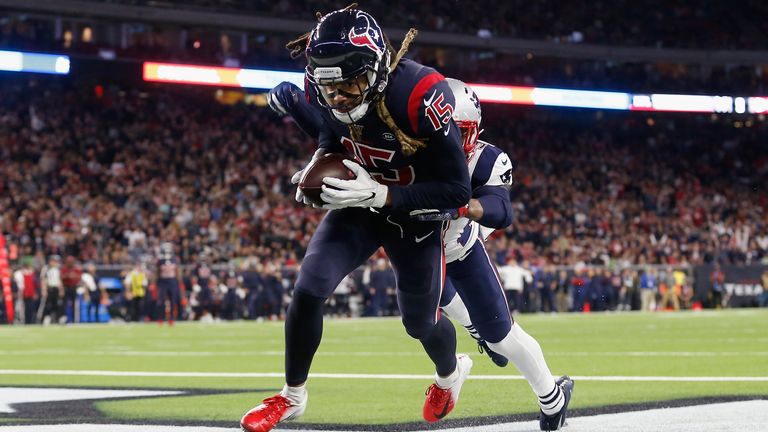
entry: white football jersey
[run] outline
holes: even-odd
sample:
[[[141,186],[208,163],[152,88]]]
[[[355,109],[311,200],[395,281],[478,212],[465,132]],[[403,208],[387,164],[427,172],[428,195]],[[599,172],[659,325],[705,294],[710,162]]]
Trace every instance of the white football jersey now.
[[[508,189],[512,183],[512,165],[509,157],[505,152],[489,143],[479,140],[474,154],[468,162],[468,167],[471,179],[471,186],[473,191],[484,186],[501,186]],[[486,239],[495,229],[482,226],[478,223],[463,217],[458,219],[450,221],[444,237],[446,263],[463,259],[477,240],[481,238]]]

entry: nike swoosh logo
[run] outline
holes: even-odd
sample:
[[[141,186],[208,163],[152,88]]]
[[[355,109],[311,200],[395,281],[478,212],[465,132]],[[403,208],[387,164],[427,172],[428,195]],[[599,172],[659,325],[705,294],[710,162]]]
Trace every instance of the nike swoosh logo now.
[[[507,159],[504,159],[501,161],[502,165],[507,165],[508,161]]]
[[[434,231],[432,231],[422,237],[415,236],[415,242],[418,243],[422,242],[424,240],[431,235]]]
[[[427,99],[425,97],[424,102],[425,106],[430,106],[436,94],[436,90],[434,90],[431,96]]]
[[[447,415],[449,410],[449,406],[451,401],[449,397],[444,406],[442,411],[440,413],[436,413],[435,416],[437,419],[441,419]]]
[[[444,132],[444,136],[447,136],[448,135],[450,130],[450,126],[449,126],[445,128]]]

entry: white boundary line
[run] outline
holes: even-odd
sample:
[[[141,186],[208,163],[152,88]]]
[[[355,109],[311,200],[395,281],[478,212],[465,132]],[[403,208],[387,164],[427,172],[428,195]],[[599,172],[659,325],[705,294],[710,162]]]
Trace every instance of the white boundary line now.
[[[661,431],[666,432],[737,432],[760,430],[760,424],[768,423],[768,400],[753,400],[682,407],[654,409],[619,413],[572,417],[568,418],[566,431],[615,432],[615,431],[634,432]],[[240,432],[239,428],[188,426],[175,426],[112,424],[51,424],[47,425],[0,426],[0,432]],[[436,432],[525,432],[538,431],[539,425],[537,421],[519,421],[514,422],[474,426],[463,426],[451,428],[431,429]],[[273,432],[335,432],[304,429],[300,423],[293,429],[276,428]],[[365,432],[358,430],[352,432]]]
[[[591,356],[642,357],[768,357],[768,351],[740,351],[723,352],[701,351],[630,351],[624,352],[616,351],[594,352],[548,352],[547,356],[578,356],[582,357]],[[192,357],[237,356],[284,356],[285,352],[281,350],[249,351],[175,351],[129,350],[113,349],[109,350],[90,350],[89,354],[107,356],[136,356],[159,357],[176,357],[183,356]],[[412,352],[381,352],[361,351],[350,352],[328,351],[319,351],[316,356],[372,357],[387,356],[410,357],[422,357],[424,353]],[[26,350],[18,349],[16,350],[0,350],[0,356],[14,356],[78,354],[82,351],[70,349],[32,349]]]
[[[257,373],[205,372],[168,372],[134,371],[76,370],[20,370],[0,369],[0,375],[24,375],[37,376],[42,375],[65,376],[98,376],[121,377],[153,377],[184,378],[284,378],[284,373],[275,372]],[[699,376],[682,377],[678,376],[572,376],[573,380],[586,381],[636,381],[685,382],[768,382],[768,377],[720,376],[703,377]],[[354,374],[332,373],[311,373],[309,378],[324,379],[374,379],[389,380],[393,379],[404,380],[433,380],[435,375],[409,374]],[[524,376],[516,375],[470,375],[468,379],[479,380],[524,380]]]

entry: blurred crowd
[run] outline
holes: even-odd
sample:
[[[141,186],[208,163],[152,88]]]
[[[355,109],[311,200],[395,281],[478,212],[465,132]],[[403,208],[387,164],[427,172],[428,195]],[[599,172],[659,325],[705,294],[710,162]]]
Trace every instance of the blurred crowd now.
[[[91,262],[83,266],[70,255],[63,261],[54,254],[38,272],[32,261],[24,260],[12,276],[14,322],[28,324],[126,322],[153,322],[173,324],[180,320],[211,322],[238,320],[283,320],[290,301],[299,263],[265,266],[257,259],[251,258],[241,261],[239,265],[212,265],[205,259],[195,265],[186,265],[179,281],[180,295],[178,302],[163,300],[157,285],[157,267],[150,263],[138,263],[118,271],[107,269],[98,270]],[[578,265],[570,268],[521,260],[510,259],[499,263],[498,272],[512,314],[539,312],[547,313],[621,311],[673,311],[744,306],[743,299],[731,299],[734,293],[724,287],[725,275],[717,264],[708,275],[707,292],[696,297],[693,276],[689,267],[679,266],[598,267]],[[395,276],[384,256],[377,256],[343,279],[326,304],[325,314],[335,317],[378,317],[399,315],[395,286]],[[768,269],[760,277],[761,293],[747,305],[768,307]],[[7,323],[6,308],[0,295],[0,324]]]
[[[14,271],[26,265],[38,276],[54,255],[87,269],[89,263],[127,271],[139,265],[151,275],[161,241],[173,243],[180,262],[193,269],[204,262],[211,266],[221,302],[228,297],[226,310],[193,312],[195,282],[188,268],[184,285],[191,316],[257,316],[255,310],[270,310],[261,316],[279,316],[306,245],[324,212],[295,203],[289,177],[307,161],[315,146],[289,120],[278,118],[267,109],[250,105],[221,105],[213,100],[211,88],[153,86],[122,88],[116,85],[83,85],[65,77],[7,76],[0,85],[0,227],[10,246]],[[636,307],[625,279],[640,280],[641,274],[623,274],[631,266],[659,265],[677,268],[706,263],[739,264],[768,263],[768,157],[763,150],[767,126],[762,116],[741,117],[686,114],[615,113],[591,110],[531,109],[488,105],[484,107],[483,138],[507,150],[517,165],[512,196],[515,212],[514,224],[488,240],[488,250],[501,266],[527,262],[531,271],[557,266],[584,269],[572,274],[602,282],[589,285],[583,296],[609,299],[600,308]],[[386,277],[370,277],[370,272],[378,269],[378,255],[350,281],[339,314],[392,314],[391,284]],[[249,267],[263,280],[273,276],[265,307],[253,306],[254,289],[245,287],[243,272]],[[590,265],[614,269],[611,274],[589,275]],[[62,286],[60,305],[73,301],[73,293]],[[580,301],[572,289],[567,309],[579,309]],[[132,299],[123,296],[126,317]],[[685,292],[680,286],[678,298],[685,304]],[[371,280],[384,288],[370,290]]]
[[[736,8],[716,2],[691,6],[683,2],[653,2],[657,7],[627,1],[613,2],[593,2],[588,5],[564,2],[497,2],[490,6],[483,1],[461,2],[447,0],[393,4],[377,0],[364,3],[384,24],[395,23],[402,28],[405,19],[417,28],[553,40],[563,43],[593,43],[606,45],[676,47],[710,49],[759,49],[768,41],[768,24],[758,18],[768,13],[763,2],[751,1]],[[408,53],[416,60],[469,82],[659,93],[691,93],[754,96],[768,93],[768,67],[731,64],[711,65],[674,63],[668,60],[646,63],[600,59],[567,59],[537,56],[532,53],[511,54],[484,49],[450,48],[422,44],[418,38]],[[51,19],[0,11],[0,48],[65,53],[80,57],[150,60],[257,68],[301,70],[303,60],[291,60],[283,45],[297,35],[272,33],[255,30],[248,32],[160,26],[137,23],[114,24],[95,21],[91,24],[57,24]],[[264,15],[305,19],[310,26],[313,19],[311,11],[346,6],[346,2],[201,1],[184,3],[185,8],[258,13]],[[177,3],[152,1],[154,7],[178,7]],[[148,2],[124,0],[119,3],[144,4]]]
[[[4,80],[0,105],[1,198],[3,208],[2,227],[18,244],[20,254],[42,258],[52,254],[72,255],[81,260],[109,264],[134,262],[154,253],[161,239],[175,243],[183,262],[193,262],[206,247],[216,263],[240,256],[258,256],[266,260],[287,260],[292,253],[300,253],[322,214],[299,207],[285,197],[291,195],[288,177],[302,165],[313,144],[297,130],[272,117],[266,110],[251,107],[219,105],[210,99],[210,91],[188,89],[172,94],[96,88],[79,89],[53,85],[45,80]]]
[[[768,41],[768,25],[762,18],[768,14],[768,6],[763,1],[753,0],[740,2],[737,7],[727,2],[691,2],[680,0],[669,1],[655,0],[640,2],[625,0],[582,2],[566,2],[551,0],[530,1],[514,0],[501,2],[488,0],[471,1],[453,0],[434,0],[414,2],[390,2],[382,0],[358,1],[360,8],[372,13],[382,25],[403,27],[407,25],[426,30],[473,34],[483,37],[508,37],[551,40],[563,43],[584,43],[614,45],[689,48],[742,49],[763,49]],[[350,5],[350,0],[201,0],[185,1],[181,7],[178,2],[147,0],[92,0],[96,3],[110,3],[233,13],[311,19],[316,11],[324,13]]]
[[[488,140],[508,150],[519,167],[513,192],[513,204],[517,210],[513,225],[489,243],[503,255],[513,253],[526,259],[543,259],[556,264],[661,264],[750,263],[765,262],[768,256],[768,157],[763,150],[763,137],[768,126],[763,120],[735,121],[708,115],[678,114],[643,115],[583,110],[567,111],[492,108],[485,110],[484,124]]]

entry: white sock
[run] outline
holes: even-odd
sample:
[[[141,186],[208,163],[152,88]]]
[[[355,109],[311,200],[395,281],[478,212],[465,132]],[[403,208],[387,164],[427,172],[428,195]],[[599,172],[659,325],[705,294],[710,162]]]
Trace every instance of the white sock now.
[[[467,308],[457,293],[450,302],[445,306],[441,308],[444,314],[464,327],[473,338],[477,340],[480,338],[478,333],[472,323]]]
[[[291,402],[293,406],[304,404],[307,398],[307,394],[306,385],[303,385],[295,387],[289,386],[286,384],[280,394]]]
[[[448,389],[455,384],[459,377],[458,363],[457,361],[457,366],[451,374],[445,377],[442,377],[436,374],[436,380],[435,378],[436,383],[440,388],[444,389]]]
[[[545,414],[553,414],[562,408],[564,401],[562,394],[555,384],[555,381],[547,365],[539,343],[522,329],[518,323],[513,323],[510,331],[504,339],[496,343],[488,342],[488,346],[494,351],[508,358],[521,372],[539,399],[539,403]],[[557,393],[552,392],[557,389]]]
[[[559,386],[555,385],[552,390],[548,395],[539,395],[538,398],[539,404],[543,413],[547,415],[552,415],[558,413],[562,408],[565,402],[563,394]]]

